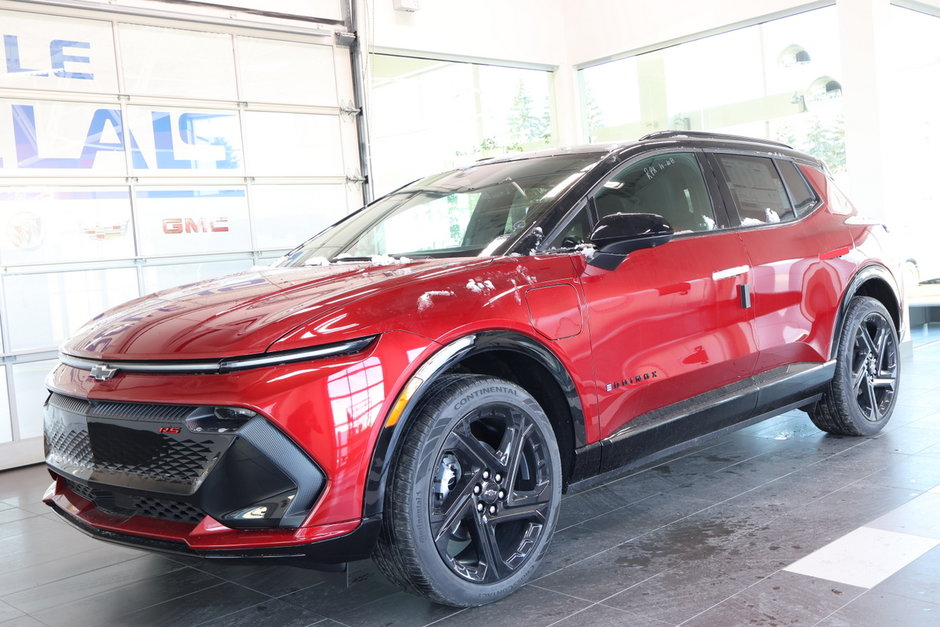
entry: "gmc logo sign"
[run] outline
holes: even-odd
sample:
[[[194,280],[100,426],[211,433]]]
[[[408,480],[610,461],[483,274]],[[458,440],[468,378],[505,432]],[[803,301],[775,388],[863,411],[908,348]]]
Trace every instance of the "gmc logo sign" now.
[[[162,221],[163,233],[168,234],[195,233],[224,232],[229,232],[226,216],[212,220],[208,220],[203,218],[196,219],[190,218],[167,218]]]

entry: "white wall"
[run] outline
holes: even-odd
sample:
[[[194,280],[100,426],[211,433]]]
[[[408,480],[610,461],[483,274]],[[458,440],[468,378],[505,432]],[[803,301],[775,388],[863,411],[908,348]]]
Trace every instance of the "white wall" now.
[[[885,16],[890,0],[629,0],[477,0],[471,3],[454,0],[420,0],[421,8],[412,14],[393,10],[393,0],[355,0],[364,5],[369,21],[365,44],[379,51],[419,52],[433,56],[476,58],[515,64],[534,64],[556,69],[555,108],[561,144],[579,143],[581,136],[576,68],[593,62],[671,43],[834,3],[839,7],[846,119],[850,170],[849,190],[862,210],[883,217],[885,210],[883,91],[879,87],[884,78],[879,61],[887,26]],[[940,0],[896,0],[896,4],[940,14]]]
[[[565,27],[569,33],[579,34],[568,38],[568,55],[572,63],[577,65],[695,35],[725,28],[730,25],[792,12],[804,7],[810,8],[826,4],[826,2],[799,0],[761,0],[757,2],[736,0],[617,0],[583,0],[565,3]]]
[[[404,51],[504,61],[545,66],[559,66],[567,63],[566,32],[573,32],[565,26],[564,6],[573,2],[561,0],[475,0],[471,2],[452,0],[421,0],[419,11],[409,12],[394,10],[392,0],[359,0],[365,27],[373,48],[382,51]]]

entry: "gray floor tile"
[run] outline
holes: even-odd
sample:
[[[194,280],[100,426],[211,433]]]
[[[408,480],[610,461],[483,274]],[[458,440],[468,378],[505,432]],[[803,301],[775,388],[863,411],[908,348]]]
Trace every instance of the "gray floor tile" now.
[[[180,561],[192,568],[206,572],[272,597],[281,597],[314,586],[330,582],[339,585],[345,585],[346,573],[328,573],[315,570],[287,565],[243,564],[232,563],[226,560],[190,559]]]
[[[718,558],[702,562],[684,564],[636,585],[604,601],[603,604],[673,624],[678,624],[705,611],[747,588],[770,574],[744,564],[730,564]]]
[[[915,601],[906,597],[880,593],[872,589],[819,623],[820,627],[857,627],[861,625],[868,625],[882,627],[936,627],[940,622],[940,605],[922,601]]]
[[[553,624],[557,627],[578,627],[582,626],[601,627],[666,627],[670,624],[643,615],[635,614],[616,608],[599,604],[595,604],[564,619]]]
[[[890,455],[887,460],[885,468],[878,472],[865,478],[868,482],[878,485],[921,491],[928,490],[940,485],[940,458],[928,455]]]
[[[597,531],[578,525],[555,533],[551,544],[536,572],[536,577],[543,576],[617,546],[623,542],[621,536]]]
[[[115,617],[120,624],[133,625],[151,625],[165,627],[186,627],[220,619],[248,608],[255,607],[270,600],[268,597],[229,582],[225,582],[207,588],[199,587],[190,588],[187,593],[172,597],[172,599]]]
[[[361,627],[380,626],[385,627],[423,625],[444,619],[449,623],[451,617],[460,610],[452,607],[436,604],[411,594],[399,591],[362,605],[351,605],[345,610],[330,618],[350,627]]]
[[[13,506],[11,506],[6,509],[0,510],[0,526],[4,523],[21,520],[37,516],[38,514]]]
[[[919,492],[870,484],[860,481],[814,501],[788,514],[796,534],[821,546],[871,521],[918,496]]]
[[[885,530],[931,538],[940,539],[940,493],[925,493],[867,524],[867,526]]]
[[[693,497],[685,496],[673,496],[668,494],[661,497],[648,499],[591,519],[581,524],[586,528],[617,536],[624,540],[629,540],[709,507],[711,502]]]
[[[812,625],[835,612],[867,590],[786,572],[778,572],[689,620],[683,626],[710,627],[716,625]]]
[[[358,607],[395,594],[399,592],[399,588],[391,583],[369,562],[356,565],[356,571],[351,571],[347,587],[327,584],[314,586],[280,597],[281,600],[303,607],[325,617],[336,619],[351,608]]]
[[[100,543],[99,546],[83,552],[65,556],[47,562],[37,563],[13,570],[3,569],[0,573],[0,597],[48,584],[144,556],[143,552]]]
[[[0,623],[13,620],[13,619],[24,616],[25,612],[2,601],[0,601]]]
[[[0,622],[3,627],[46,627],[44,624],[32,617],[27,615],[22,615],[15,618],[13,618],[7,621]]]
[[[940,443],[940,430],[916,428],[917,422],[894,429],[885,431],[872,438],[871,446],[877,449],[894,453],[915,454],[922,452]]]
[[[607,485],[603,485],[565,497],[562,502],[558,525],[559,530],[566,528],[626,506],[652,497],[654,495],[646,494],[639,488],[632,491],[628,485],[619,485],[616,490]]]
[[[236,612],[203,623],[199,623],[199,627],[255,627],[259,625],[276,625],[280,627],[303,627],[316,624],[326,626],[326,619],[307,609],[276,599],[270,599],[258,604]]]
[[[906,597],[916,600],[940,603],[940,547],[937,547],[916,560],[872,589],[873,592],[883,593]]]
[[[562,620],[589,606],[589,602],[552,591],[531,586],[524,586],[510,597],[490,605],[477,608],[470,608],[448,616],[441,624],[449,627],[491,625],[506,625],[515,623],[521,625],[550,625]]]
[[[154,600],[150,603],[158,603],[171,597],[161,595],[187,593],[191,591],[171,584],[176,581],[187,581],[200,585],[216,585],[222,580],[184,568],[170,560],[154,555],[147,555],[142,557],[32,588],[5,596],[7,602],[42,619],[43,612],[57,613],[58,606],[68,606],[70,614],[79,611],[75,608],[84,605],[94,606],[110,600],[121,600],[122,605],[126,605],[125,599],[151,599],[147,594],[148,588],[152,590]]]
[[[535,585],[551,590],[591,601],[600,601],[659,574],[676,565],[679,561],[672,553],[669,546],[646,542],[635,541],[621,544],[611,549],[535,580]]]

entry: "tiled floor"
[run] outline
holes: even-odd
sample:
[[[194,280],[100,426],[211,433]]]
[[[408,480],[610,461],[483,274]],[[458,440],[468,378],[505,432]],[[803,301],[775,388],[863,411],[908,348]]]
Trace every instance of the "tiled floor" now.
[[[654,467],[564,499],[559,530],[538,578],[508,599],[488,607],[460,611],[432,604],[396,590],[367,562],[352,564],[345,587],[339,577],[287,567],[231,565],[168,558],[115,547],[91,540],[60,522],[38,501],[49,480],[40,466],[0,473],[0,625],[311,625],[556,625],[904,625],[940,625],[940,415],[940,329],[916,329],[913,357],[905,362],[900,402],[889,427],[876,438],[842,438],[823,435],[798,411],[745,429]]]

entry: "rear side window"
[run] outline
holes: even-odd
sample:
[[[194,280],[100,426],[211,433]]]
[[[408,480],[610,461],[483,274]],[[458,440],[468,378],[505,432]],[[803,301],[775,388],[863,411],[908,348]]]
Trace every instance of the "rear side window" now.
[[[779,175],[772,159],[767,158],[733,155],[716,155],[724,173],[726,181],[739,212],[742,226],[755,226],[791,220],[796,217],[784,184]]]
[[[810,212],[816,205],[818,200],[817,196],[795,164],[789,161],[785,161],[777,160],[777,165],[785,184],[797,216],[803,216]]]

